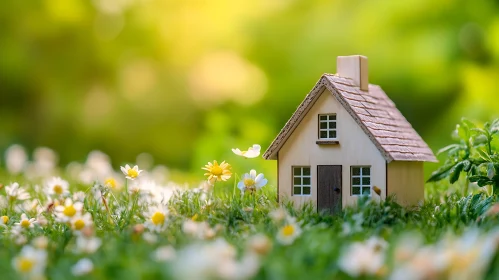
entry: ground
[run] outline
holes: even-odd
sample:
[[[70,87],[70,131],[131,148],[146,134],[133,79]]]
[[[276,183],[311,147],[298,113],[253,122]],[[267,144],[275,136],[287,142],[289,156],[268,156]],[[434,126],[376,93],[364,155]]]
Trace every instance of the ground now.
[[[496,198],[476,190],[467,197],[447,190],[447,183],[427,184],[427,197],[424,204],[410,208],[402,208],[391,198],[378,203],[367,197],[360,199],[358,205],[346,209],[338,215],[319,214],[310,204],[296,210],[290,202],[276,203],[276,187],[271,185],[249,188],[244,193],[238,188],[264,181],[253,172],[239,177],[231,172],[208,168],[207,173],[224,174],[226,181],[211,178],[213,185],[206,182],[199,187],[181,186],[171,183],[155,183],[151,172],[138,172],[132,168],[123,168],[124,174],[112,171],[113,177],[86,184],[62,171],[62,178],[37,179],[28,173],[14,176],[4,172],[0,180],[3,185],[0,191],[0,223],[4,229],[0,235],[0,270],[4,279],[69,279],[81,277],[96,279],[347,279],[351,278],[396,279],[497,279],[499,233]],[[86,174],[87,162],[78,174]]]

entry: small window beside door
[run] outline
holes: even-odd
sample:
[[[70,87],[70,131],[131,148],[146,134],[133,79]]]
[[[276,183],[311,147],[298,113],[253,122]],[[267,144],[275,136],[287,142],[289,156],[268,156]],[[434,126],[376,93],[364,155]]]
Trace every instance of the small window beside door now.
[[[319,117],[319,125],[318,138],[321,140],[337,140],[337,119],[336,114],[320,114]]]
[[[311,195],[311,170],[309,166],[305,167],[292,167],[293,173],[293,196],[308,195],[306,196]]]
[[[367,166],[351,166],[351,193],[353,196],[360,195],[371,195],[371,178],[370,180],[371,170],[370,172],[371,167]]]

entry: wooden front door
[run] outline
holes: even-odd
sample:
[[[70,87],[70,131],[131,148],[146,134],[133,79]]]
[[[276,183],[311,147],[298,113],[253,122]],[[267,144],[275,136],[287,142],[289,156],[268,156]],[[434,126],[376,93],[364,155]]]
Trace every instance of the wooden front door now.
[[[317,201],[318,211],[326,211],[330,213],[339,213],[342,208],[342,165],[318,165],[318,178],[317,187],[318,185]]]

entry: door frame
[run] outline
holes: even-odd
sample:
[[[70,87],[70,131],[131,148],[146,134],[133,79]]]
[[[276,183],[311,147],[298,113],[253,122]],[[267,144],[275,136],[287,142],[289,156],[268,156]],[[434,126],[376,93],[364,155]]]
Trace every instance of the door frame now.
[[[336,213],[341,211],[343,206],[343,188],[342,190],[343,182],[343,165],[334,165],[328,164],[330,165],[317,165],[317,210],[322,211],[328,208],[330,213]],[[332,191],[325,195],[329,195],[331,201],[329,202],[330,206],[329,207],[321,208],[321,205],[319,203],[319,199],[321,196],[321,186],[320,182],[321,178],[321,175],[319,171],[320,167],[339,167],[339,172],[334,172],[339,175],[339,182],[336,182],[340,185],[336,187],[339,193],[339,198],[337,194],[335,200],[335,192],[332,188]]]

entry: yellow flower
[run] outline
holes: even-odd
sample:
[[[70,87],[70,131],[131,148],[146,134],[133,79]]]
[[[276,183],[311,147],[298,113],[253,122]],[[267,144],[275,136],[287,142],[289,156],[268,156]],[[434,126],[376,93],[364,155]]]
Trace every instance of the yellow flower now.
[[[45,250],[41,249],[37,249],[28,245],[23,247],[19,255],[13,259],[13,263],[12,264],[15,270],[16,270],[24,276],[26,276],[22,279],[40,279],[43,275],[45,270],[47,259],[47,254]]]
[[[224,161],[219,165],[217,161],[215,159],[212,164],[210,161],[204,168],[201,169],[208,171],[208,172],[203,175],[208,176],[208,181],[212,184],[218,181],[225,181],[231,178],[232,172],[230,171],[231,167],[229,164]]]
[[[144,224],[145,227],[152,231],[160,232],[164,230],[166,228],[167,224],[168,212],[169,214],[167,207],[163,205],[158,206],[150,208],[147,213],[145,213],[146,220]]]
[[[71,218],[70,222],[72,229],[76,231],[80,231],[87,227],[91,226],[93,224],[91,215],[90,213],[86,213],[82,215],[80,214],[75,215]]]
[[[7,224],[9,220],[9,217],[7,216],[1,216],[0,219],[1,219],[0,222],[4,224]]]
[[[298,224],[291,219],[287,224],[280,228],[277,234],[277,238],[276,238],[278,242],[284,245],[288,245],[293,243],[296,238],[300,236],[302,231]]]
[[[104,185],[109,188],[113,190],[116,190],[117,188],[117,182],[114,178],[110,177],[108,178],[104,181]]]
[[[128,164],[124,166],[126,167],[121,167],[121,170],[126,177],[128,179],[133,180],[137,178],[143,170],[139,170],[139,168],[136,164],[132,169]]]

